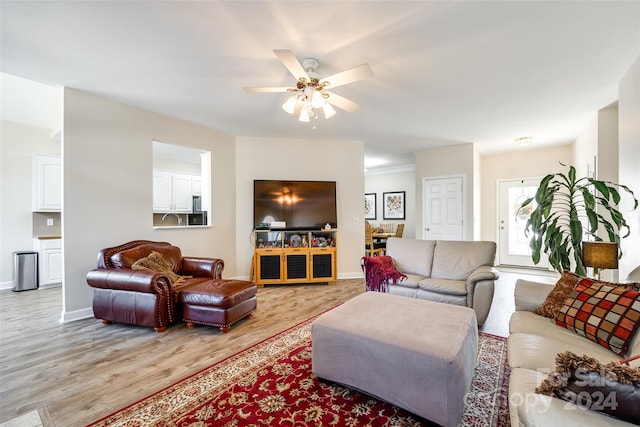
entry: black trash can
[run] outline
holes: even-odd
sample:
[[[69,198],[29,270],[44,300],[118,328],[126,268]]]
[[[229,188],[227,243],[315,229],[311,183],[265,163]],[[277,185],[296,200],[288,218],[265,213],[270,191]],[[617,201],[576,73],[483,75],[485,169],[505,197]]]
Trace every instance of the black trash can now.
[[[16,251],[14,254],[14,285],[12,289],[14,291],[21,291],[37,289],[38,287],[38,253],[34,251]]]

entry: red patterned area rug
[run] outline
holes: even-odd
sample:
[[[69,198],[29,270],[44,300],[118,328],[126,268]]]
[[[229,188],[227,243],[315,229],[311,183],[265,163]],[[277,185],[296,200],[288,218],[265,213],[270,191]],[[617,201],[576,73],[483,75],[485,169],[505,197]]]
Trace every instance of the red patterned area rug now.
[[[430,426],[429,422],[397,407],[340,385],[321,382],[311,371],[311,339],[310,326],[314,317],[259,343],[96,422],[90,426],[191,426],[195,427],[218,426]],[[509,370],[506,358],[506,338],[480,333],[478,359],[475,373],[460,426],[509,426],[508,399]]]

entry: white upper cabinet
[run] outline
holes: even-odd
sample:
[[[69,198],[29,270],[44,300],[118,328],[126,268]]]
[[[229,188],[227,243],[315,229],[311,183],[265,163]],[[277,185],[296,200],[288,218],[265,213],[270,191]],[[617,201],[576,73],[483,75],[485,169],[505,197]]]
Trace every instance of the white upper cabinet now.
[[[170,172],[158,170],[154,170],[153,183],[153,211],[159,213],[191,213],[193,205],[192,192],[192,180],[197,177],[193,175]]]
[[[43,155],[34,155],[32,159],[32,210],[35,212],[60,212],[62,203],[62,172],[61,159],[59,156]]]
[[[192,195],[195,196],[201,196],[202,194],[202,181],[200,177],[194,176],[192,180]]]
[[[170,212],[172,209],[173,200],[172,191],[172,174],[168,172],[158,171],[154,170],[153,177],[153,208],[154,212]]]
[[[180,174],[173,174],[173,201],[174,205],[173,212],[191,213],[193,205],[192,192],[192,176]]]

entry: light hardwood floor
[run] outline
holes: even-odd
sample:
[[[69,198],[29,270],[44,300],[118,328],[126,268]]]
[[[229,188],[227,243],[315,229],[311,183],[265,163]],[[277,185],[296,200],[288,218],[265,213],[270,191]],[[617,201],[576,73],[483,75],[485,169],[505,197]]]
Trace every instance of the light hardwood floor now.
[[[151,329],[117,324],[103,325],[98,319],[88,319],[61,324],[59,320],[61,311],[61,288],[16,293],[9,290],[0,291],[0,424],[37,410],[44,426],[81,426],[96,420],[289,327],[364,292],[363,279],[338,280],[332,287],[325,284],[269,286],[258,290],[258,307],[252,319],[240,321],[225,335],[215,328],[200,326],[190,330],[182,324],[171,325],[166,332],[158,334]],[[513,310],[513,288],[517,277],[540,279],[540,277],[506,271],[498,281],[491,313],[482,330],[492,334],[506,336],[508,332],[508,320]],[[542,277],[541,281],[554,282],[548,278]]]

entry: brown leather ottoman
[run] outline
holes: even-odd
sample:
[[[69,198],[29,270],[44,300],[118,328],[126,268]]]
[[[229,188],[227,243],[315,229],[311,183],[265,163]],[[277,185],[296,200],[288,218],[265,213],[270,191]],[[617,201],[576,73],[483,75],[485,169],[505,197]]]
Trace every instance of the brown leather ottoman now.
[[[220,327],[222,333],[228,332],[231,325],[243,318],[250,318],[257,305],[257,286],[254,282],[239,280],[211,279],[188,286],[181,290],[179,296],[179,301],[182,305],[182,316],[188,328],[194,327],[196,323]]]

